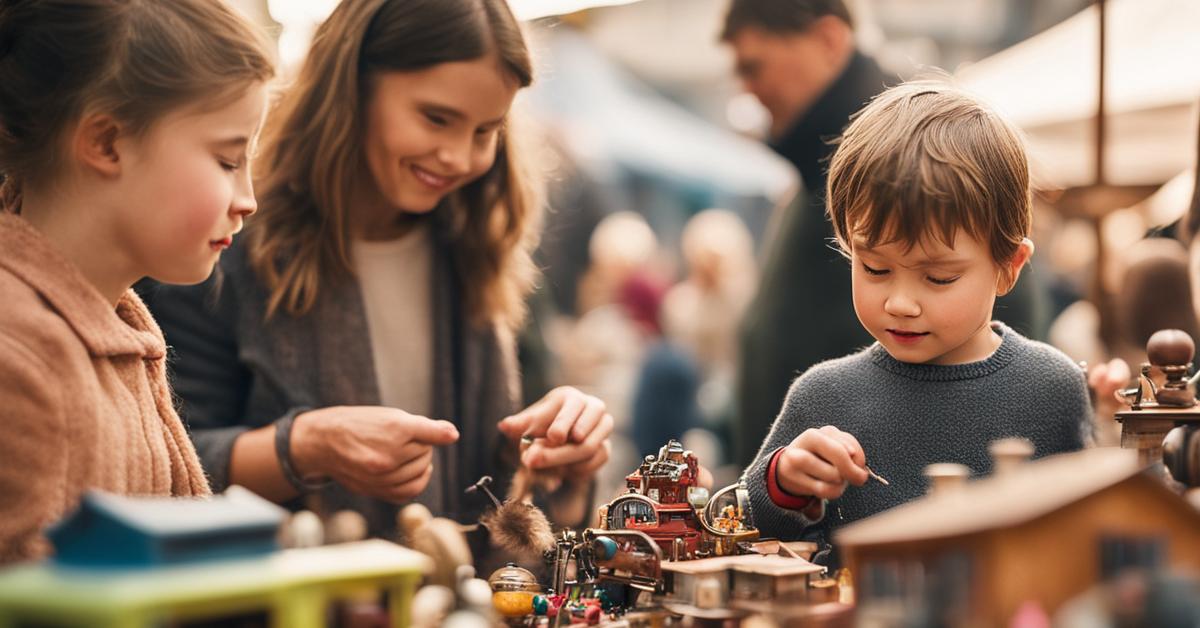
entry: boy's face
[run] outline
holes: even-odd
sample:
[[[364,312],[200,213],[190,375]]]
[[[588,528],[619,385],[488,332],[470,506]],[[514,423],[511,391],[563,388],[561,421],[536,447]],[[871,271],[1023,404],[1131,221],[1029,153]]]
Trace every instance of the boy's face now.
[[[859,320],[874,338],[896,359],[907,363],[960,364],[986,359],[999,345],[1000,339],[989,326],[995,298],[1007,284],[1000,265],[994,262],[986,245],[960,230],[950,247],[934,238],[927,238],[907,251],[904,243],[882,244],[870,249],[858,237],[851,242],[853,303]],[[1032,252],[1032,243],[1026,239],[1010,263],[1015,265],[1010,276],[1015,280],[1016,273]]]

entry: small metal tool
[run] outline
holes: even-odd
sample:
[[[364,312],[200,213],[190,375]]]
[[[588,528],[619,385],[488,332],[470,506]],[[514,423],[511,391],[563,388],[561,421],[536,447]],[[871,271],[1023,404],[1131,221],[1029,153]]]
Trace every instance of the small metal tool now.
[[[868,466],[863,465],[865,469],[869,475],[869,477],[873,478],[881,483],[886,486],[890,486],[890,482],[875,472]]]

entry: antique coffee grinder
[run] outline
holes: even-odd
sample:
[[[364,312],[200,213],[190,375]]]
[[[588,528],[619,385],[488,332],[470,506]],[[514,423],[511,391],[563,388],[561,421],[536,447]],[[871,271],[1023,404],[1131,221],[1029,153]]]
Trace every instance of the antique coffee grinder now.
[[[1140,463],[1149,466],[1161,462],[1174,480],[1188,487],[1200,487],[1200,408],[1195,395],[1197,376],[1193,376],[1191,364],[1195,354],[1194,340],[1182,330],[1169,329],[1155,332],[1146,344],[1148,363],[1143,364],[1135,387],[1117,392],[1118,399],[1130,408],[1116,413],[1115,418],[1121,425],[1121,448],[1137,449]]]

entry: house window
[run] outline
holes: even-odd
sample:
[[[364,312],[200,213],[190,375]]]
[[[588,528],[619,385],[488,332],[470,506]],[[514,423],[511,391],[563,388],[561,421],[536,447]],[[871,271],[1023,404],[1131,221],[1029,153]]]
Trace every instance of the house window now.
[[[1109,579],[1127,570],[1136,570],[1155,571],[1163,567],[1166,550],[1166,539],[1158,536],[1141,536],[1105,535],[1099,539],[1100,569],[1102,578]]]
[[[973,557],[967,552],[955,549],[937,555],[901,560],[875,561],[864,563],[861,581],[863,585],[859,597],[859,615],[867,619],[866,624],[900,625],[895,623],[905,618],[924,617],[936,619],[936,625],[958,626],[968,623],[974,582]]]
[[[635,524],[653,523],[656,519],[656,513],[651,505],[639,499],[618,498],[609,506],[608,519],[608,528],[613,529],[623,529]]]

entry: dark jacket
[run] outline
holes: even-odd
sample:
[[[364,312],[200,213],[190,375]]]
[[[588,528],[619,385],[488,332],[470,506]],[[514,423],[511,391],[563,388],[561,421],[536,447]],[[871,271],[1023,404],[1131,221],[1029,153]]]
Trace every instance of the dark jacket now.
[[[268,292],[249,265],[245,250],[238,244],[225,253],[213,278],[196,286],[151,285],[142,291],[170,346],[169,364],[171,380],[202,463],[216,491],[227,487],[232,444],[241,433],[270,424],[302,409],[342,405],[380,405],[373,356],[359,284],[355,280],[325,281],[314,309],[300,318],[280,312],[267,321],[265,314]],[[516,455],[495,425],[517,408],[517,377],[513,341],[494,329],[481,329],[465,323],[458,277],[446,252],[450,247],[438,244],[433,265],[434,385],[432,416],[453,421],[461,436],[456,444],[442,449],[443,464],[430,482],[441,482],[445,500],[439,514],[472,523],[486,504],[481,495],[464,495],[464,488],[486,473],[499,481],[502,495]],[[336,484],[288,505],[293,509],[311,506],[328,513],[348,508],[365,514],[372,535],[393,536],[397,505],[353,494]],[[439,243],[446,240],[435,228]]]
[[[873,342],[853,311],[849,265],[837,250],[824,199],[828,161],[836,146],[830,142],[839,137],[855,113],[897,79],[884,74],[873,59],[856,52],[842,74],[798,121],[772,147],[796,167],[804,188],[774,217],[766,248],[759,290],[742,321],[737,390],[738,415],[733,430],[734,462],[742,468],[750,464],[778,412],[793,379],[815,364],[850,353]],[[1027,269],[1011,294],[998,300],[994,316],[1028,337],[1043,338],[1046,330],[1036,279]]]

